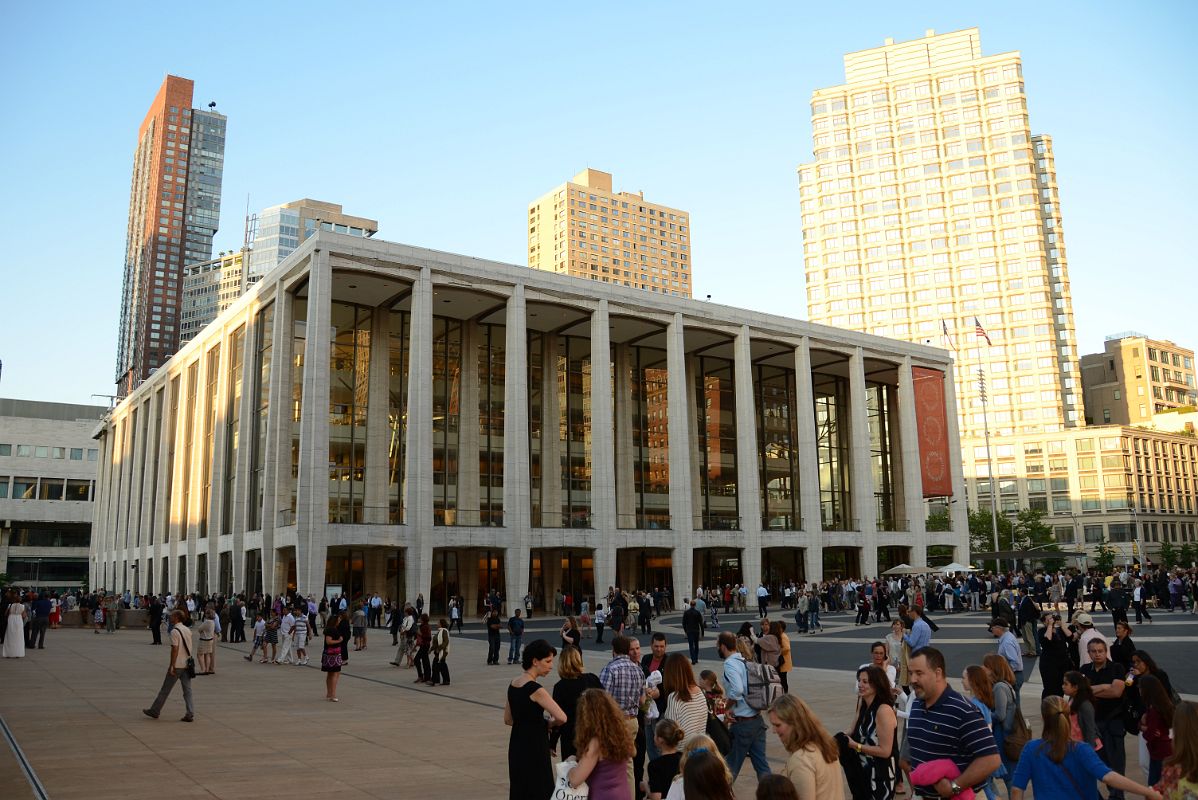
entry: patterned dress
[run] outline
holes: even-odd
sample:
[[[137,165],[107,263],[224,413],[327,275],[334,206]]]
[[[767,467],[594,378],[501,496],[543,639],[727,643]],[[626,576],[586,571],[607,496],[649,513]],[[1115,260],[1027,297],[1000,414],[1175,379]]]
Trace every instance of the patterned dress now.
[[[879,757],[860,754],[861,766],[868,784],[870,800],[890,800],[894,797],[895,789],[894,774],[892,770],[893,761],[891,757]],[[853,738],[869,746],[878,746],[876,726],[876,717],[878,709],[883,701],[878,698],[871,705],[860,709],[853,731]]]

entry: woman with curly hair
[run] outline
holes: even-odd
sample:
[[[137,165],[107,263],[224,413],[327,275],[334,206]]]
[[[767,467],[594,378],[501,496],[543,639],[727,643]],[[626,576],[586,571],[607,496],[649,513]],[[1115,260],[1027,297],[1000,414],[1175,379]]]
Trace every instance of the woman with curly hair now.
[[[575,741],[580,755],[577,764],[567,774],[571,789],[588,782],[590,800],[632,800],[633,788],[630,778],[630,762],[635,753],[635,742],[624,724],[623,715],[611,695],[601,689],[588,689],[577,699]]]
[[[837,743],[802,699],[791,695],[783,695],[769,708],[769,720],[772,728],[789,754],[781,773],[794,784],[801,798],[819,798],[829,800],[843,800],[843,781],[839,763]]]

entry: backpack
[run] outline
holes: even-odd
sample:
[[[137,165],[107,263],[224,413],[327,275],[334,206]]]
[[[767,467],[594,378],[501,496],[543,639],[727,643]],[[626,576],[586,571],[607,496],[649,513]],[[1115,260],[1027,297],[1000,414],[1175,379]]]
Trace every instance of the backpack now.
[[[744,699],[751,709],[758,711],[766,711],[783,693],[780,675],[776,667],[772,665],[746,661],[747,675],[747,685]]]

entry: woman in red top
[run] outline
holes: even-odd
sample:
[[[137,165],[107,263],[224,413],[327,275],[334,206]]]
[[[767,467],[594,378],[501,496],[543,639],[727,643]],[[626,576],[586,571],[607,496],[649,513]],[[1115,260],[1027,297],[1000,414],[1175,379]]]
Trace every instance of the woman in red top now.
[[[1149,766],[1148,785],[1154,785],[1160,780],[1163,761],[1173,754],[1173,744],[1169,734],[1173,724],[1174,706],[1161,681],[1150,673],[1139,678],[1137,682],[1141,700],[1145,710],[1140,722],[1140,731],[1144,738],[1149,754]]]

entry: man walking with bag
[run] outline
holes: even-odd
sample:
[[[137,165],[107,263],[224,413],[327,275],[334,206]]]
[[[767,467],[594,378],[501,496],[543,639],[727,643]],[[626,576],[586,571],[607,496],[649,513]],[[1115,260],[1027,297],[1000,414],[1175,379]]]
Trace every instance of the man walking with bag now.
[[[143,710],[144,715],[157,719],[176,682],[181,682],[186,711],[181,721],[192,722],[194,717],[191,682],[194,672],[192,633],[184,624],[186,613],[179,608],[171,612],[172,625],[170,634],[171,648],[167,672],[160,690],[152,706]]]
[[[751,707],[746,699],[749,689],[748,666],[736,648],[736,637],[731,631],[725,631],[718,634],[717,647],[720,658],[724,661],[723,680],[732,723],[729,730],[732,746],[725,759],[734,781],[746,757],[750,759],[759,780],[771,772],[766,757],[766,726],[759,711]]]

